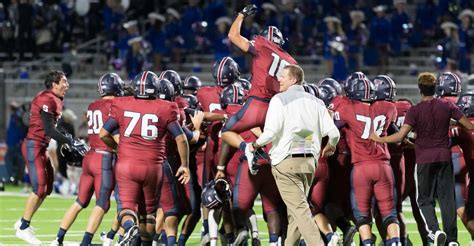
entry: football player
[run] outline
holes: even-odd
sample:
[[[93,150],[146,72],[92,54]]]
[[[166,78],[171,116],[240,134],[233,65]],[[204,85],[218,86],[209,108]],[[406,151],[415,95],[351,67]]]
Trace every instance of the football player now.
[[[358,230],[347,220],[352,217],[352,210],[350,200],[350,179],[352,170],[351,159],[351,153],[346,138],[346,128],[340,129],[340,139],[337,145],[336,153],[328,158],[328,164],[330,177],[329,182],[329,186],[340,192],[328,192],[327,203],[325,207],[325,213],[333,224],[340,228],[343,233],[343,246],[349,246],[353,242],[353,238]],[[322,100],[329,103],[328,107],[334,114],[335,119],[337,115],[334,111],[335,108],[348,107],[352,102],[344,95],[350,89],[348,85],[360,78],[366,78],[365,74],[361,72],[355,72],[350,74],[344,83],[340,84],[336,81],[332,79],[324,79],[317,83],[321,85]],[[324,92],[325,86],[332,87],[335,92],[339,91],[338,87],[342,87],[341,94],[336,95],[332,100],[325,97],[333,92],[328,89],[329,94]]]
[[[266,159],[259,160],[259,166],[257,175],[250,175],[248,161],[243,158],[244,152],[238,149],[231,150],[230,160],[219,159],[219,163],[216,178],[224,178],[226,169],[231,181],[233,190],[232,205],[232,211],[234,222],[237,232],[236,238],[233,244],[238,245],[246,242],[249,237],[248,233],[247,222],[248,215],[252,208],[257,195],[260,194],[262,201],[263,209],[267,222],[270,238],[270,245],[276,245],[281,234],[281,220],[279,212],[283,203],[278,191],[276,184],[271,173],[271,166]],[[221,106],[227,114],[232,115],[236,113],[241,109],[244,102],[244,91],[242,87],[235,85],[229,85],[222,90],[221,99]],[[241,133],[241,135],[246,142],[254,142],[257,138],[251,129]]]
[[[405,160],[403,154],[403,150],[401,144],[388,144],[388,148],[390,153],[390,164],[393,170],[396,190],[397,191],[396,204],[397,213],[400,229],[400,238],[402,245],[407,245],[406,241],[407,237],[405,222],[402,210],[402,204],[403,200],[402,197],[404,193],[405,185]],[[404,116],[398,115],[399,109],[394,101],[396,94],[396,85],[392,78],[386,75],[378,75],[373,80],[376,89],[375,96],[377,100],[390,102],[394,104],[397,109],[397,120],[396,124],[398,128],[400,123],[398,121]],[[381,231],[382,240],[385,240],[386,236],[382,227],[381,223],[377,223],[380,233]],[[376,221],[380,221],[380,217],[378,213],[376,213]]]
[[[215,164],[214,157],[219,148],[218,141],[218,134],[222,127],[222,120],[226,120],[227,115],[213,112],[221,109],[220,100],[220,95],[224,86],[234,83],[240,74],[237,63],[230,57],[224,57],[214,62],[212,69],[212,74],[215,82],[215,86],[205,86],[198,89],[196,96],[202,108],[206,115],[211,115],[209,114],[220,116],[220,118],[212,119],[206,117],[206,120],[213,122],[204,130],[207,139],[205,145],[199,149],[196,155],[197,176],[199,185],[203,188],[206,183],[212,179],[215,173]],[[202,244],[206,244],[209,240],[208,212],[207,208],[203,207],[203,228],[204,228]]]
[[[468,173],[470,179],[466,178],[465,180],[469,180],[465,187],[460,187],[465,203],[463,207],[458,209],[458,215],[470,233],[473,239],[472,243],[474,246],[474,183],[473,179],[474,171],[474,131],[469,131],[462,127],[455,127],[452,132],[454,136],[454,142],[460,146],[467,165]],[[457,104],[460,109],[471,122],[474,123],[474,93],[470,92],[461,95],[458,100]]]
[[[145,71],[137,75],[132,82],[134,87],[134,97],[121,97],[114,100],[111,110],[111,115],[99,133],[102,140],[109,146],[115,146],[111,133],[118,129],[120,136],[120,143],[118,147],[118,159],[116,167],[116,178],[118,193],[118,202],[119,221],[125,232],[123,239],[123,244],[129,243],[138,233],[138,213],[139,200],[143,195],[147,220],[155,220],[154,214],[156,207],[157,199],[163,178],[163,161],[165,157],[165,137],[168,132],[172,135],[178,147],[181,164],[176,173],[179,182],[187,184],[190,176],[188,166],[189,155],[188,142],[186,136],[178,122],[179,116],[177,104],[156,98],[159,91],[158,78],[153,72]]]
[[[82,209],[87,207],[94,192],[96,196],[96,205],[91,214],[88,225],[81,244],[87,245],[92,243],[92,238],[101,222],[104,215],[110,207],[110,196],[113,189],[115,180],[113,173],[113,167],[116,157],[112,149],[103,143],[100,139],[98,134],[103,125],[109,118],[109,113],[114,97],[118,96],[122,96],[124,84],[121,78],[116,73],[106,73],[98,80],[98,91],[101,99],[95,101],[90,104],[87,111],[88,123],[88,137],[91,148],[86,155],[82,163],[82,172],[79,185],[78,196],[75,203],[69,209],[64,216],[57,234],[57,238],[50,245],[62,245],[66,232],[74,222],[77,216]],[[112,134],[117,137],[117,133]]]
[[[351,153],[351,161],[353,165],[351,176],[351,203],[363,245],[373,245],[374,241],[372,237],[371,222],[371,208],[374,197],[381,214],[387,235],[386,245],[396,245],[400,243],[399,229],[395,202],[396,194],[392,168],[389,163],[390,156],[386,144],[375,144],[368,139],[373,130],[379,134],[385,134],[395,128],[396,114],[396,108],[392,103],[384,101],[373,102],[375,90],[373,82],[365,78],[352,81],[347,88],[346,93],[351,102],[346,107],[334,108],[336,123],[339,127],[346,127],[346,137]]]
[[[468,167],[460,146],[456,144],[451,147],[451,157],[454,169],[455,181],[456,210],[458,215],[465,225],[464,207],[466,194],[467,180]],[[437,77],[436,93],[437,97],[456,104],[461,93],[461,80],[457,74],[450,72],[444,72]],[[455,138],[459,136],[459,132],[462,127],[451,125],[449,132],[449,136]]]
[[[196,76],[189,76],[185,78],[184,83],[183,90],[184,88],[184,94],[188,94],[196,96],[197,92],[197,91],[201,86],[202,88],[202,83],[200,79]]]
[[[37,94],[31,103],[30,122],[26,138],[23,142],[21,148],[22,155],[26,163],[33,190],[29,195],[27,199],[24,212],[22,216],[15,224],[16,236],[28,243],[37,245],[42,243],[36,237],[33,229],[30,225],[33,216],[39,208],[44,200],[52,191],[54,178],[52,165],[46,153],[46,149],[51,138],[57,141],[59,145],[65,145],[69,148],[73,149],[80,153],[85,154],[88,148],[82,143],[64,135],[57,130],[56,124],[60,117],[63,106],[63,99],[69,87],[66,75],[60,71],[50,71],[46,76],[44,83],[45,89]]]
[[[250,41],[241,35],[240,31],[242,23],[246,17],[253,15],[258,11],[256,5],[247,5],[237,16],[230,28],[228,36],[230,41],[241,50],[252,55],[252,85],[249,96],[245,105],[239,112],[235,114],[227,121],[222,130],[222,134],[223,144],[227,144],[234,148],[245,149],[246,145],[239,133],[249,130],[255,127],[259,127],[263,128],[270,100],[272,96],[279,92],[279,88],[278,77],[285,66],[289,64],[297,64],[294,58],[285,51],[282,47],[285,41],[281,32],[276,26],[269,26],[263,29],[260,34],[256,36]],[[222,155],[228,155],[223,150]],[[252,162],[252,160],[247,161]]]
[[[180,161],[176,158],[179,146],[176,146],[172,140],[172,135],[167,134],[166,139],[166,158],[164,162],[164,181],[161,190],[159,202],[159,208],[162,210],[157,212],[157,219],[156,234],[160,233],[161,224],[164,222],[165,235],[161,234],[163,242],[166,234],[166,244],[171,245],[176,244],[177,228],[180,218],[185,215],[189,215],[186,217],[194,216],[194,224],[187,223],[187,228],[182,229],[180,237],[181,244],[185,244],[195,225],[200,218],[199,203],[196,203],[196,195],[193,185],[192,174],[189,178],[190,181],[184,186],[175,180],[174,175],[180,165]],[[190,131],[184,124],[185,116],[184,109],[178,107],[180,117],[178,121],[181,126],[183,126],[183,130],[189,143],[196,143],[199,139],[200,134],[199,129],[203,119],[203,112],[197,111],[195,115],[190,117],[194,127],[196,127],[194,131]],[[160,79],[159,83],[159,91],[158,98],[172,102],[176,100],[176,95],[173,84],[168,79]],[[190,228],[190,233],[184,230]]]

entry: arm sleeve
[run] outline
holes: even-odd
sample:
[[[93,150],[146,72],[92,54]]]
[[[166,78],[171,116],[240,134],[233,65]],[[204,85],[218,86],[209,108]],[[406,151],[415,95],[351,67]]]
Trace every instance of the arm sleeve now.
[[[182,127],[179,124],[177,120],[175,120],[167,125],[167,129],[170,134],[171,132],[172,137],[175,138],[180,135],[183,134],[184,134]]]
[[[399,132],[399,128],[397,126],[395,122],[392,122],[388,127],[387,131],[388,135],[391,135],[396,133]]]
[[[193,132],[190,130],[185,126],[186,127],[182,127],[184,134],[185,134],[188,141],[188,142],[192,140],[193,136]]]
[[[254,39],[250,41],[250,45],[248,50],[247,53],[251,54],[252,56],[256,56],[258,55],[259,47],[257,46],[261,46],[261,40],[259,40],[259,37],[255,37]]]
[[[63,134],[58,131],[54,125],[54,116],[51,114],[44,111],[41,111],[41,116],[44,128],[45,134],[50,137],[57,141],[59,144],[70,143],[70,139],[69,139]]]
[[[262,134],[256,141],[257,144],[261,146],[265,145],[273,140],[276,134],[280,131],[283,126],[283,106],[281,101],[276,95],[270,100],[269,106],[266,117],[264,130]]]
[[[346,122],[342,120],[335,120],[334,122],[337,128],[340,129],[341,129],[346,126]]]
[[[117,120],[116,120],[113,118],[109,118],[103,126],[103,128],[113,135],[117,134],[119,126]]]

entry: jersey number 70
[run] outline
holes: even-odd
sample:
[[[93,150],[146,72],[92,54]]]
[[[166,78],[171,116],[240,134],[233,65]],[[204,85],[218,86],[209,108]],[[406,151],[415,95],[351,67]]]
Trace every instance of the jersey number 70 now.
[[[364,129],[363,133],[361,137],[363,139],[368,139],[370,135],[371,131],[371,129],[379,135],[382,134],[383,128],[385,124],[386,120],[386,116],[382,115],[376,116],[373,120],[369,117],[361,115],[356,115],[357,122],[358,121],[360,121],[365,123]]]

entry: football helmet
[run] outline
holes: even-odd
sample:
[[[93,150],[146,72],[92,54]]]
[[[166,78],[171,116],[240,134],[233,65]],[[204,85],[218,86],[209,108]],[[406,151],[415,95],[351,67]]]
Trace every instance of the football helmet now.
[[[351,86],[351,83],[358,79],[367,79],[367,76],[362,72],[355,72],[353,73],[352,73],[347,77],[342,86],[343,90],[347,93],[347,92]]]
[[[219,179],[215,180],[212,180],[207,183],[204,188],[201,195],[202,204],[206,207],[210,209],[216,209],[221,208],[225,201],[231,198],[232,194],[231,190],[230,185],[225,179]]]
[[[330,106],[329,105],[336,96],[338,95],[336,89],[326,84],[319,87],[320,94],[319,98],[324,102],[326,106]]]
[[[396,85],[394,81],[389,76],[385,75],[377,75],[373,80],[375,87],[376,91],[375,92],[375,96],[377,100],[384,100],[393,101],[396,95]]]
[[[71,134],[67,133],[63,134],[68,138],[70,142],[69,143],[65,143],[60,146],[60,153],[66,162],[67,165],[77,167],[82,167],[82,162],[84,155],[88,152],[90,148],[88,145],[76,138],[73,138]]]
[[[238,77],[235,83],[241,86],[244,90],[249,91],[250,91],[250,90],[252,86],[251,87],[251,82],[248,80],[242,77]]]
[[[173,85],[168,79],[160,79],[158,83],[158,86],[157,97],[164,100],[171,101],[175,98],[175,93]]]
[[[199,102],[196,96],[188,94],[187,94],[180,96],[188,102],[188,108],[193,109],[198,109],[199,107]]]
[[[366,102],[373,101],[375,96],[374,94],[375,92],[375,87],[374,83],[367,78],[364,78],[360,79],[354,79],[350,84],[350,86],[346,92],[348,97],[353,100],[364,101]]]
[[[166,70],[162,72],[159,77],[161,79],[166,79],[170,82],[171,82],[174,88],[174,96],[179,96],[183,94],[183,89],[184,85],[182,80],[181,79],[181,78],[177,72],[173,70]]]
[[[332,87],[336,91],[337,95],[342,95],[342,87],[340,83],[335,80],[331,78],[325,78],[321,80],[316,84],[319,86],[327,85],[328,86]]]
[[[319,88],[315,85],[313,84],[305,83],[301,86],[303,86],[304,91],[314,96],[319,98],[320,94]]]
[[[443,96],[459,96],[461,92],[461,80],[457,74],[450,72],[445,72],[440,75],[439,76],[437,80],[436,91],[436,95],[440,97]]]
[[[474,116],[474,92],[467,92],[469,93],[462,94],[459,98],[457,104],[457,105],[462,112],[467,116]]]
[[[236,81],[240,74],[239,70],[238,65],[231,57],[227,56],[218,60],[213,64],[212,73],[213,77],[215,80],[216,85],[221,86],[225,86],[233,83]]]
[[[194,91],[194,94],[202,85],[202,83],[200,79],[196,76],[189,76],[185,78],[183,88],[185,89]]]
[[[121,96],[123,95],[124,83],[123,81],[118,74],[114,73],[106,73],[99,79],[98,84],[98,91],[101,97],[106,96]]]
[[[150,71],[144,71],[140,73],[131,81],[131,84],[134,92],[134,96],[137,98],[148,99],[156,98],[156,96],[159,90],[158,89],[158,76],[154,73]]]
[[[261,31],[259,35],[264,37],[268,40],[280,46],[283,46],[285,42],[282,32],[276,27],[274,26],[269,26],[262,30]]]
[[[220,103],[222,108],[226,108],[229,104],[243,104],[245,99],[244,89],[240,86],[236,84],[230,84],[232,85],[228,85],[222,90],[220,98]]]

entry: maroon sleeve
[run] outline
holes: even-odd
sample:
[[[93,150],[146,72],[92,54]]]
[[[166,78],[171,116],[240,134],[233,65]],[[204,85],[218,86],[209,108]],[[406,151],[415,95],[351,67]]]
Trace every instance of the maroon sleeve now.
[[[120,109],[119,111],[118,101],[120,101],[116,99],[112,101],[109,113],[110,118],[113,118],[118,121],[120,113],[119,114]]]
[[[58,112],[55,112],[58,110],[58,106],[55,99],[49,96],[46,96],[46,94],[43,94],[40,99],[38,105],[40,106],[41,110],[47,113],[54,115]]]
[[[179,121],[180,117],[179,108],[178,110],[178,105],[175,103],[170,103],[170,108],[169,115],[167,123],[167,125],[173,122],[178,121]]]
[[[450,104],[451,112],[451,118],[456,120],[457,121],[461,119],[464,115],[454,103],[452,103]]]
[[[416,117],[417,113],[416,106],[412,107],[411,107],[406,114],[404,122],[404,124],[407,124],[413,127],[414,129],[416,126]]]
[[[251,41],[250,42],[250,46],[248,52],[249,53],[254,56],[257,56],[260,51],[262,50],[262,46],[266,45],[265,44],[262,37],[258,36],[254,36],[256,37]]]

